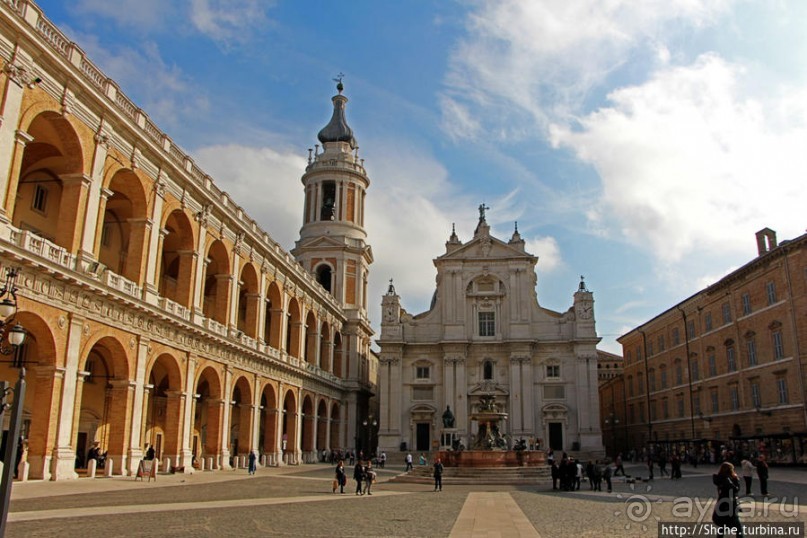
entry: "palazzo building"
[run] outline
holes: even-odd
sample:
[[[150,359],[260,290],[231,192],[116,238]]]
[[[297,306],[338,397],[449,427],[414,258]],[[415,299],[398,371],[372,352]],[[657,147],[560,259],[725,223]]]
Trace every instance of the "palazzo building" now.
[[[478,439],[479,426],[472,416],[494,398],[498,410],[508,415],[502,434],[512,443],[521,439],[545,449],[583,451],[596,456],[603,452],[599,420],[597,350],[593,295],[581,281],[572,305],[566,312],[555,312],[539,306],[536,289],[538,258],[528,253],[517,229],[506,243],[490,234],[484,206],[480,206],[480,218],[472,239],[464,244],[453,231],[446,245],[446,252],[433,261],[437,269],[436,288],[430,310],[413,316],[404,310],[392,283],[382,301],[379,371],[380,414],[379,450],[413,449],[419,452],[461,444],[470,449]],[[454,420],[441,420],[448,407]]]
[[[368,417],[368,403],[375,391],[366,292],[372,253],[365,241],[364,206],[369,180],[345,116],[346,96],[333,96],[333,118],[317,136],[323,148],[311,153],[302,177],[305,199],[300,237],[291,254],[282,248],[123,93],[30,0],[0,1],[0,277],[10,268],[19,268],[17,312],[5,325],[21,324],[28,333],[21,353],[27,372],[23,430],[31,479],[77,478],[95,441],[116,474],[133,473],[148,443],[174,467],[226,469],[254,450],[268,466],[314,461],[319,450],[367,445],[358,423]],[[0,379],[14,381],[19,373],[6,361],[0,364]]]
[[[713,284],[701,290],[620,337],[624,352],[623,379],[613,379],[603,386],[601,396],[606,419],[610,418],[615,448],[621,449],[641,449],[649,445],[661,449],[693,449],[703,454],[726,446],[742,453],[766,453],[773,463],[807,463],[807,393],[805,389],[807,364],[807,234],[779,243],[773,230],[766,228],[756,234],[758,256]]]

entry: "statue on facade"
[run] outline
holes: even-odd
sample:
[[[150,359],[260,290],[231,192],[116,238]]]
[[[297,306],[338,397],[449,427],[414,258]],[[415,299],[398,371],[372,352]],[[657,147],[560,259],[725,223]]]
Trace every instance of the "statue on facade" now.
[[[444,428],[454,428],[455,418],[453,414],[450,409],[450,406],[447,406],[446,411],[443,413],[442,418]]]

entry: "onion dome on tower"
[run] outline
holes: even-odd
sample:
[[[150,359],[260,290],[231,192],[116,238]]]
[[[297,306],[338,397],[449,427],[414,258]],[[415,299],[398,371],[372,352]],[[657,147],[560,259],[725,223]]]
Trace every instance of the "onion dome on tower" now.
[[[338,94],[333,96],[332,100],[334,107],[333,114],[329,122],[318,134],[317,138],[323,145],[330,142],[346,142],[350,144],[351,149],[355,149],[357,145],[352,129],[348,126],[345,115],[346,104],[348,100],[342,93],[344,87],[340,79],[337,85]]]

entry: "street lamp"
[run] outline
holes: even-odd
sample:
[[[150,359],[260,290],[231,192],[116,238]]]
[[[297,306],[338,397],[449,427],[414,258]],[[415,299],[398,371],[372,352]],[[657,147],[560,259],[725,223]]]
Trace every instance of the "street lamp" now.
[[[13,392],[13,407],[3,460],[2,480],[0,484],[0,537],[5,535],[6,525],[18,446],[18,439],[24,403],[26,382],[25,377],[24,359],[20,353],[20,347],[25,339],[26,331],[15,319],[17,310],[16,280],[20,270],[16,268],[6,268],[6,281],[0,292],[0,354],[7,356],[13,354],[12,367],[19,369],[19,377],[14,389],[10,388],[8,382],[4,381],[0,382],[0,421],[2,421],[2,415],[10,405],[5,400],[8,395]]]
[[[378,421],[373,417],[375,416],[371,415],[362,421],[362,425],[367,433],[365,436],[363,436],[362,442],[367,441],[368,445],[368,453],[364,455],[369,458],[373,451],[373,443],[372,441],[373,433],[378,425]]]

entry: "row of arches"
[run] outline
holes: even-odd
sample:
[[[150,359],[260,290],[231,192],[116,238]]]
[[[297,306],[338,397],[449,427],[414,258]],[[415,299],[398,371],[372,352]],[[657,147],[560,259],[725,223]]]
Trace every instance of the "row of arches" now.
[[[165,189],[163,182],[147,176],[132,157],[126,157],[102,138],[87,132],[87,127],[73,117],[50,109],[47,101],[39,101],[26,108],[20,120],[17,149],[6,196],[6,210],[14,227],[38,236],[76,256],[97,260],[93,272],[109,271],[133,283],[145,299],[155,293],[154,303],[186,313],[187,318],[201,316],[220,334],[238,338],[247,337],[344,379],[348,367],[343,356],[340,318],[314,297],[300,296],[270,275],[266,266],[253,261],[255,252],[244,244],[243,237],[229,238],[224,225],[214,231],[210,206],[194,214],[184,198],[178,199]],[[320,272],[316,278],[329,292],[331,287]]]
[[[293,464],[316,461],[316,455],[324,449],[347,446],[346,417],[342,400],[248,372],[242,371],[101,325],[74,317],[63,324],[23,308],[15,317],[29,332],[20,352],[30,373],[25,400],[23,437],[27,439],[31,478],[70,478],[87,466],[87,455],[94,443],[112,462],[114,475],[133,473],[148,444],[153,446],[159,459],[169,458],[172,466],[221,469],[230,467],[232,458],[245,456],[253,450],[268,464]],[[58,351],[63,340],[83,334],[80,346],[63,358]],[[7,364],[1,364],[0,378],[12,378],[14,373]],[[66,330],[51,329],[64,325]]]

